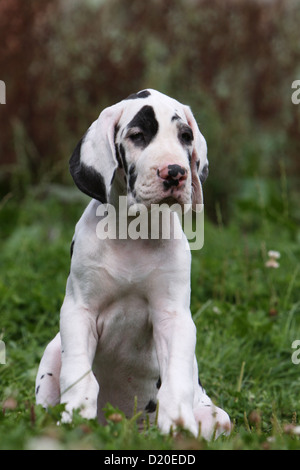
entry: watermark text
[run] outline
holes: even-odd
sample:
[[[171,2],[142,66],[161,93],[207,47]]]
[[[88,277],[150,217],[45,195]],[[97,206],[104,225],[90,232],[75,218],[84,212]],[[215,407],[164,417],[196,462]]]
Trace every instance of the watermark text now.
[[[291,100],[293,104],[298,105],[300,102],[300,80],[294,80],[292,84],[291,88],[296,90],[292,93]]]
[[[0,104],[6,104],[6,86],[4,81],[0,80]]]
[[[161,239],[165,240],[172,239],[182,239],[186,240],[186,249],[197,250],[202,249],[204,242],[204,208],[203,204],[198,204],[193,209],[191,204],[180,205],[176,203],[171,206],[165,203],[157,204],[151,204],[150,208],[142,204],[127,205],[127,196],[120,196],[118,207],[110,204],[102,204],[98,206],[96,214],[100,219],[97,225],[96,230],[97,237],[102,240],[109,239],[154,240]]]
[[[4,341],[0,340],[0,364],[6,364],[6,349]]]
[[[291,357],[292,363],[296,365],[300,364],[300,340],[294,340],[291,346],[292,349],[295,349]]]

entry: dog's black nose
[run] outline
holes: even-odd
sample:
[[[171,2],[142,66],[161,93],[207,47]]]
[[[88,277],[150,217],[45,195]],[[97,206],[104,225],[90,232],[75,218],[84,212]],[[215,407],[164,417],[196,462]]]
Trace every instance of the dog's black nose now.
[[[173,178],[176,179],[181,179],[186,173],[186,172],[185,168],[184,168],[179,165],[175,164],[171,164],[167,166],[168,170],[168,176]]]
[[[164,183],[165,187],[176,186],[180,185],[187,177],[187,170],[183,167],[177,164],[169,164],[157,170],[157,174],[160,178],[164,180]]]

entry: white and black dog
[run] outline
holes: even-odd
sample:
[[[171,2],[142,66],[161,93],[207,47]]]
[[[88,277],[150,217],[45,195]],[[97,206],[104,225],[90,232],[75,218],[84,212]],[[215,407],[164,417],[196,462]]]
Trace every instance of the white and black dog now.
[[[207,178],[208,168],[206,141],[199,130],[190,108],[159,92],[149,89],[135,94],[103,111],[78,144],[70,160],[70,172],[79,189],[93,198],[77,224],[72,244],[71,266],[60,316],[60,331],[47,347],[40,364],[36,381],[36,401],[45,407],[65,403],[64,421],[72,420],[72,410],[80,409],[83,417],[104,419],[102,410],[108,402],[132,417],[135,402],[138,410],[149,414],[150,422],[157,416],[158,427],[166,434],[179,423],[197,437],[200,428],[202,437],[207,439],[230,431],[230,421],[226,412],[214,405],[200,384],[195,354],[196,330],[190,312],[190,275],[191,253],[186,248],[186,237],[135,239],[127,237],[116,237],[101,239],[97,236],[98,211],[106,202],[118,208],[120,196],[126,196],[128,207],[138,203],[150,209],[152,204],[177,202],[181,205],[202,203],[202,182]],[[174,211],[169,211],[173,222],[182,231],[178,217]]]

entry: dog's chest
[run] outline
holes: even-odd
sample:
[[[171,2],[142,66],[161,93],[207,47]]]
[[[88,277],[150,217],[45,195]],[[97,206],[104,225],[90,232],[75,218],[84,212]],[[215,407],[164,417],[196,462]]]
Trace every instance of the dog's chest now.
[[[124,367],[133,367],[141,362],[145,358],[149,361],[149,351],[152,355],[153,343],[153,335],[152,326],[149,313],[149,306],[147,300],[140,295],[129,292],[127,295],[122,295],[100,313],[97,323],[97,328],[99,336],[99,344],[97,354],[101,362],[106,361],[111,364],[116,363],[122,363]]]
[[[134,397],[138,397],[138,409],[144,409],[149,401],[155,398],[157,391],[156,385],[159,378],[159,369],[153,337],[152,325],[150,321],[147,302],[140,297],[131,294],[114,303],[103,312],[98,320],[99,341],[93,365],[94,372],[100,385],[100,389],[98,409],[101,417],[100,411],[108,402],[124,410],[126,414],[132,413],[134,402]]]
[[[154,297],[157,297],[157,281],[159,277],[160,288],[164,286],[166,278],[160,265],[161,260],[158,252],[151,250],[145,252],[127,249],[120,250],[119,256],[116,256],[116,250],[114,246],[114,256],[110,256],[109,250],[105,251],[107,256],[103,257],[102,264],[96,284],[98,288],[98,309],[97,330],[99,337],[99,345],[97,353],[103,363],[103,356],[108,364],[119,363],[128,368],[135,367],[140,368],[143,361],[150,363],[153,359],[153,352],[154,348],[151,306]]]

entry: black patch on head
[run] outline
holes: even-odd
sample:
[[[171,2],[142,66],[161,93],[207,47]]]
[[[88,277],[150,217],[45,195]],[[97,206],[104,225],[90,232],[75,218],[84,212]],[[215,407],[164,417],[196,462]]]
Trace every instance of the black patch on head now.
[[[207,178],[209,173],[209,168],[207,163],[203,168],[202,173],[201,171],[200,179],[201,183],[204,183]]]
[[[135,183],[137,178],[137,174],[135,172],[135,166],[136,165],[132,164],[129,169],[129,181],[128,183],[130,191],[133,192]]]
[[[69,166],[70,172],[76,185],[77,185],[80,190],[91,197],[96,199],[105,204],[107,201],[106,189],[104,180],[101,174],[97,172],[94,168],[86,165],[81,161],[81,147],[86,135],[86,133],[79,142],[76,147],[70,159]]]
[[[156,407],[157,407],[156,403],[152,400],[150,400],[147,405],[146,404],[145,410],[147,413],[151,413],[156,411]]]
[[[138,128],[142,132],[132,134],[132,136],[129,135],[129,137],[136,146],[144,148],[153,140],[157,133],[159,125],[156,119],[154,111],[152,106],[145,105],[134,117],[128,125],[127,128]],[[138,138],[135,137],[138,136]]]
[[[137,93],[134,93],[128,96],[125,100],[136,99],[142,98],[146,98],[152,94],[147,90],[144,90]]]

